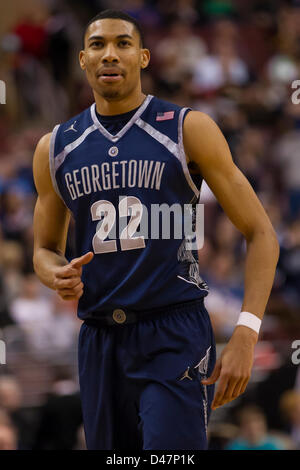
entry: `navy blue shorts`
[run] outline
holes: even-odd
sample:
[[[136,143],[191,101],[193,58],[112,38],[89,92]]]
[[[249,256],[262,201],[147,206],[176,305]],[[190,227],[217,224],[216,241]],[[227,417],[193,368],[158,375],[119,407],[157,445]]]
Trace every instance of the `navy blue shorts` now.
[[[215,385],[204,386],[200,380],[210,375],[214,367],[216,358],[214,337],[208,313],[202,299],[188,304],[180,304],[155,319],[141,320],[134,324],[98,327],[83,323],[79,337],[79,372],[80,388],[87,448],[103,450],[199,450],[207,448],[207,427]]]

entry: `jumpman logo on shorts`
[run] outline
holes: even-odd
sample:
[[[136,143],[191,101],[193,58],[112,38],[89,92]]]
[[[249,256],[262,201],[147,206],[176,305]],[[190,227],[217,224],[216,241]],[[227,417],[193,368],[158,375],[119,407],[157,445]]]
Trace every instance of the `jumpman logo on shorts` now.
[[[74,128],[76,127],[74,127],[77,121],[75,120],[74,122],[69,128],[64,131],[65,132],[72,130],[72,131],[77,132],[79,132]]]
[[[190,380],[193,380],[192,377],[189,376],[189,371],[190,367],[188,367],[185,371],[183,375],[180,379],[180,381],[186,378]]]

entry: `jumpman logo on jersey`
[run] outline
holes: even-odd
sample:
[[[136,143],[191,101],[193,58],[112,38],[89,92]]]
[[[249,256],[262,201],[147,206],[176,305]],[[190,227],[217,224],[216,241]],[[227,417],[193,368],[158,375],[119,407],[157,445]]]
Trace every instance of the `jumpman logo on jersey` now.
[[[77,121],[75,120],[74,122],[69,128],[64,131],[65,132],[72,130],[72,131],[77,132],[79,132],[74,128],[76,127],[74,127]]]
[[[180,379],[180,381],[186,378],[190,380],[193,380],[192,377],[189,376],[189,371],[190,367],[188,367],[185,371],[183,375]]]

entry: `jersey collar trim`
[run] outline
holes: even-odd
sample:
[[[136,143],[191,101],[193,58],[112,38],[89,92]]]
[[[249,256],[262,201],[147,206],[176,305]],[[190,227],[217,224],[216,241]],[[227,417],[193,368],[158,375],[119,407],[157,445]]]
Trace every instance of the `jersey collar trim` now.
[[[96,103],[93,103],[90,109],[92,119],[95,125],[102,134],[105,137],[112,142],[116,142],[124,136],[124,135],[132,126],[143,113],[149,104],[153,97],[153,95],[147,95],[142,105],[138,109],[130,120],[116,135],[112,135],[99,121],[96,114]]]

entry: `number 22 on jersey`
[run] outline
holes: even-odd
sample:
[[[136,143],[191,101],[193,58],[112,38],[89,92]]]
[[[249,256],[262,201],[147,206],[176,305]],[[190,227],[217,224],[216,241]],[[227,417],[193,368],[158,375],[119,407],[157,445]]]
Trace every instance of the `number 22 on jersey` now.
[[[117,251],[117,245],[116,240],[106,240],[114,225],[116,220],[116,210],[114,206],[110,201],[104,200],[99,200],[92,204],[91,209],[92,221],[102,220],[102,224],[97,229],[92,241],[93,249],[95,254],[109,253]],[[127,225],[122,231],[120,235],[120,242],[121,250],[124,251],[145,248],[145,240],[143,236],[133,237],[142,218],[143,210],[143,206],[140,200],[136,197],[132,196],[128,196],[120,200],[118,207],[119,218],[130,216],[130,219]]]

